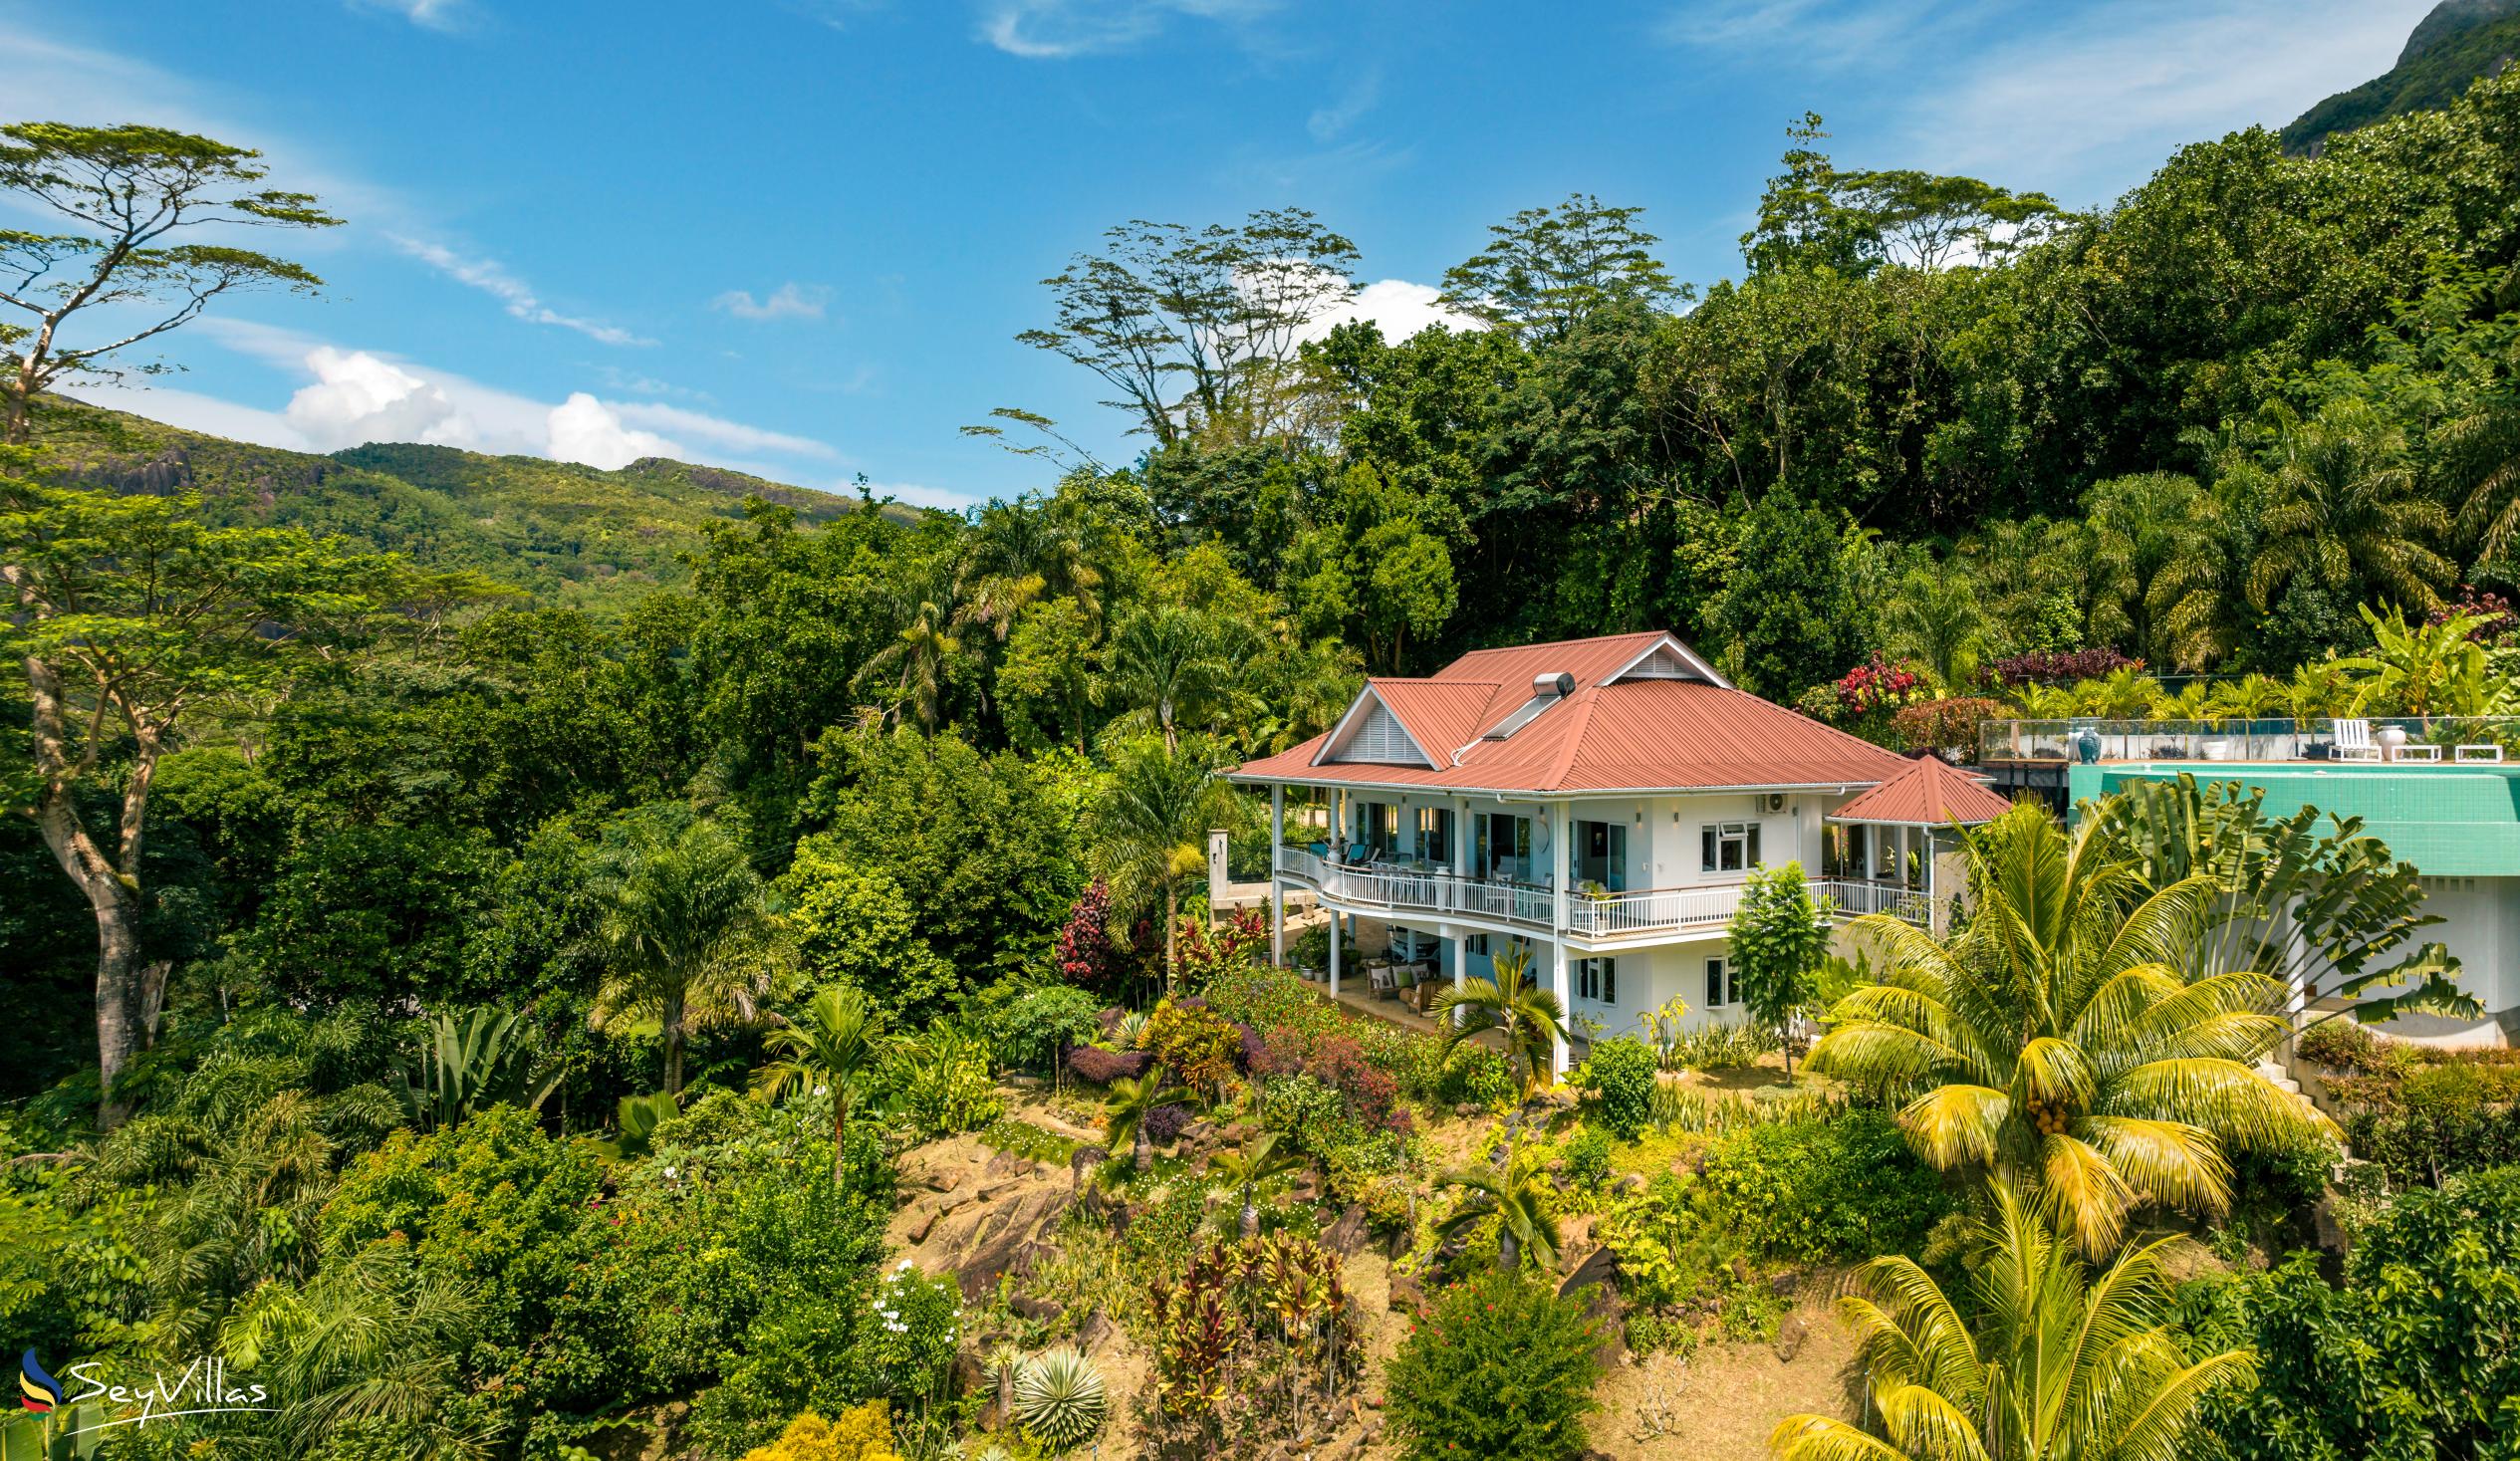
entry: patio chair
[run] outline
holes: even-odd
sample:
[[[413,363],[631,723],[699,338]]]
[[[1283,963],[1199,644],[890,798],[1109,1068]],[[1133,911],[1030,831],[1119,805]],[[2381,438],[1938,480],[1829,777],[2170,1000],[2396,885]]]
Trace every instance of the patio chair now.
[[[1382,999],[1397,999],[1396,973],[1389,965],[1375,966],[1369,970],[1370,991],[1374,997]]]
[[[2373,738],[2369,721],[2362,719],[2338,719],[2335,723],[2336,741],[2331,753],[2331,759],[2346,761],[2378,761],[2382,759],[2381,749]]]
[[[1348,846],[1344,861],[1352,865],[1362,865],[1374,860],[1374,851],[1370,844],[1356,843]]]

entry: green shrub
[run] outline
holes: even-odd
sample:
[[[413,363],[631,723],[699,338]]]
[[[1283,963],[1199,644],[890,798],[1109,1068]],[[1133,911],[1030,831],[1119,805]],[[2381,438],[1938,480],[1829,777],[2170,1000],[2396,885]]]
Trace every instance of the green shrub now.
[[[1062,1048],[1087,1044],[1102,1032],[1098,1016],[1103,1003],[1090,992],[1065,984],[1047,984],[1025,991],[994,1011],[988,1022],[990,1036],[999,1057],[1009,1068],[1052,1075]]]
[[[1915,1157],[1889,1115],[1870,1109],[1855,1109],[1835,1117],[1752,1124],[1717,1138],[1709,1147],[1702,1179],[1717,1209],[1761,1256],[1800,1262],[1823,1262],[1913,1250],[1951,1205],[1938,1177]]]
[[[2215,1391],[2203,1412],[2218,1461],[2273,1461],[2348,1457],[2394,1461],[2510,1455],[2520,1403],[2520,1349],[2508,1339],[2520,1326],[2520,1168],[2506,1167],[2450,1180],[2442,1189],[2400,1193],[2355,1234],[2341,1286],[2322,1279],[2315,1255],[2303,1254],[2271,1271],[2203,1278],[2180,1289],[2175,1317],[2193,1353],[2246,1346],[2257,1353],[2257,1383]]]
[[[1210,1009],[1224,1018],[1262,1032],[1291,1031],[1301,1037],[1307,1050],[1313,1041],[1338,1032],[1347,1020],[1307,983],[1288,971],[1263,965],[1221,971],[1202,993]]]
[[[2352,1019],[2339,1017],[2323,1021],[2302,1034],[2295,1049],[2301,1059],[2339,1070],[2366,1070],[2376,1065],[2378,1043],[2370,1030]]]
[[[1002,1112],[1005,1103],[991,1076],[990,1051],[974,1034],[940,1022],[919,1036],[895,1048],[884,1063],[882,1080],[892,1111],[925,1139],[983,1128]]]
[[[1105,1380],[1084,1353],[1074,1347],[1059,1347],[1028,1358],[1019,1366],[1013,1387],[1014,1419],[1024,1428],[1054,1448],[1064,1450],[1080,1444],[1102,1430],[1108,1407]]]
[[[1597,1190],[1609,1181],[1611,1173],[1613,1139],[1608,1131],[1599,1126],[1586,1125],[1568,1141],[1564,1155],[1567,1177],[1589,1189]]]
[[[1446,1290],[1431,1319],[1413,1331],[1400,1346],[1386,1371],[1387,1411],[1408,1461],[1459,1461],[1465,1457],[1511,1457],[1521,1461],[1564,1461],[1587,1449],[1584,1417],[1598,1406],[1591,1392],[1601,1373],[1595,1350],[1600,1338],[1579,1300],[1559,1298],[1553,1288],[1512,1274],[1490,1272]]]
[[[1459,1046],[1441,1068],[1432,1096],[1440,1104],[1451,1105],[1467,1102],[1484,1106],[1510,1099],[1516,1092],[1510,1069],[1502,1055],[1483,1046],[1467,1043]]]
[[[1657,1084],[1657,1061],[1654,1052],[1640,1041],[1626,1036],[1595,1044],[1586,1065],[1589,1083],[1596,1098],[1596,1111],[1603,1123],[1624,1140],[1635,1140],[1643,1132],[1650,1118],[1654,1091]]]
[[[1325,1156],[1349,1134],[1341,1128],[1354,1126],[1343,1093],[1313,1076],[1299,1074],[1270,1080],[1262,1091],[1262,1117],[1267,1126],[1284,1132],[1303,1150],[1317,1156]]]
[[[1234,1078],[1237,1058],[1241,1049],[1240,1034],[1227,1019],[1212,1010],[1164,999],[1146,1020],[1138,1046],[1152,1053],[1175,1081],[1193,1091],[1212,1094]]]

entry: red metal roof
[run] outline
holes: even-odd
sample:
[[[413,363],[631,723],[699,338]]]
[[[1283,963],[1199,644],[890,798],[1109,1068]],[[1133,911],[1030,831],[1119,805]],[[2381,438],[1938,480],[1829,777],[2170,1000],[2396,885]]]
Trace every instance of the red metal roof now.
[[[2003,815],[2011,805],[1981,782],[1932,755],[1911,762],[1908,769],[1850,801],[1830,815],[1830,820],[1931,826],[1983,824]]]
[[[1754,696],[1705,680],[1656,678],[1603,682],[1669,636],[1648,632],[1472,652],[1428,678],[1368,682],[1436,762],[1436,768],[1344,761],[1314,766],[1325,736],[1240,767],[1236,778],[1262,781],[1323,782],[1540,794],[1688,789],[1871,785],[1901,773],[1909,763],[1893,753]],[[1504,739],[1480,738],[1530,698],[1536,676],[1572,674],[1577,687]]]

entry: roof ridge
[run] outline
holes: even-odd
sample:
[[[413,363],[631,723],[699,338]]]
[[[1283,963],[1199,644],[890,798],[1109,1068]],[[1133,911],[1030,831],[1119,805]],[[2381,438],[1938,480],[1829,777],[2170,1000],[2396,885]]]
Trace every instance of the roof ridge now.
[[[1554,791],[1560,789],[1578,757],[1598,699],[1599,685],[1587,685],[1568,698],[1576,702],[1582,714],[1568,727],[1562,748],[1541,781],[1541,789]]]

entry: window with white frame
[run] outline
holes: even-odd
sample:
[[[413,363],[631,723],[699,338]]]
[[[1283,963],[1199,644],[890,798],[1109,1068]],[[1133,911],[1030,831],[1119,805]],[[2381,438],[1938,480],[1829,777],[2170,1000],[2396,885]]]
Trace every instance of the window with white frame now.
[[[1462,941],[1462,948],[1465,953],[1484,957],[1490,954],[1490,935],[1484,932],[1466,934]]]
[[[1578,997],[1588,1001],[1607,1004],[1617,1004],[1619,1000],[1617,978],[1617,959],[1608,957],[1593,957],[1575,960],[1575,983]]]
[[[1728,1007],[1738,1003],[1739,993],[1735,971],[1725,957],[1710,957],[1704,960],[1706,1008],[1712,1009]]]
[[[1760,864],[1760,826],[1756,823],[1708,824],[1701,829],[1702,870],[1710,872],[1723,871],[1741,871]]]

